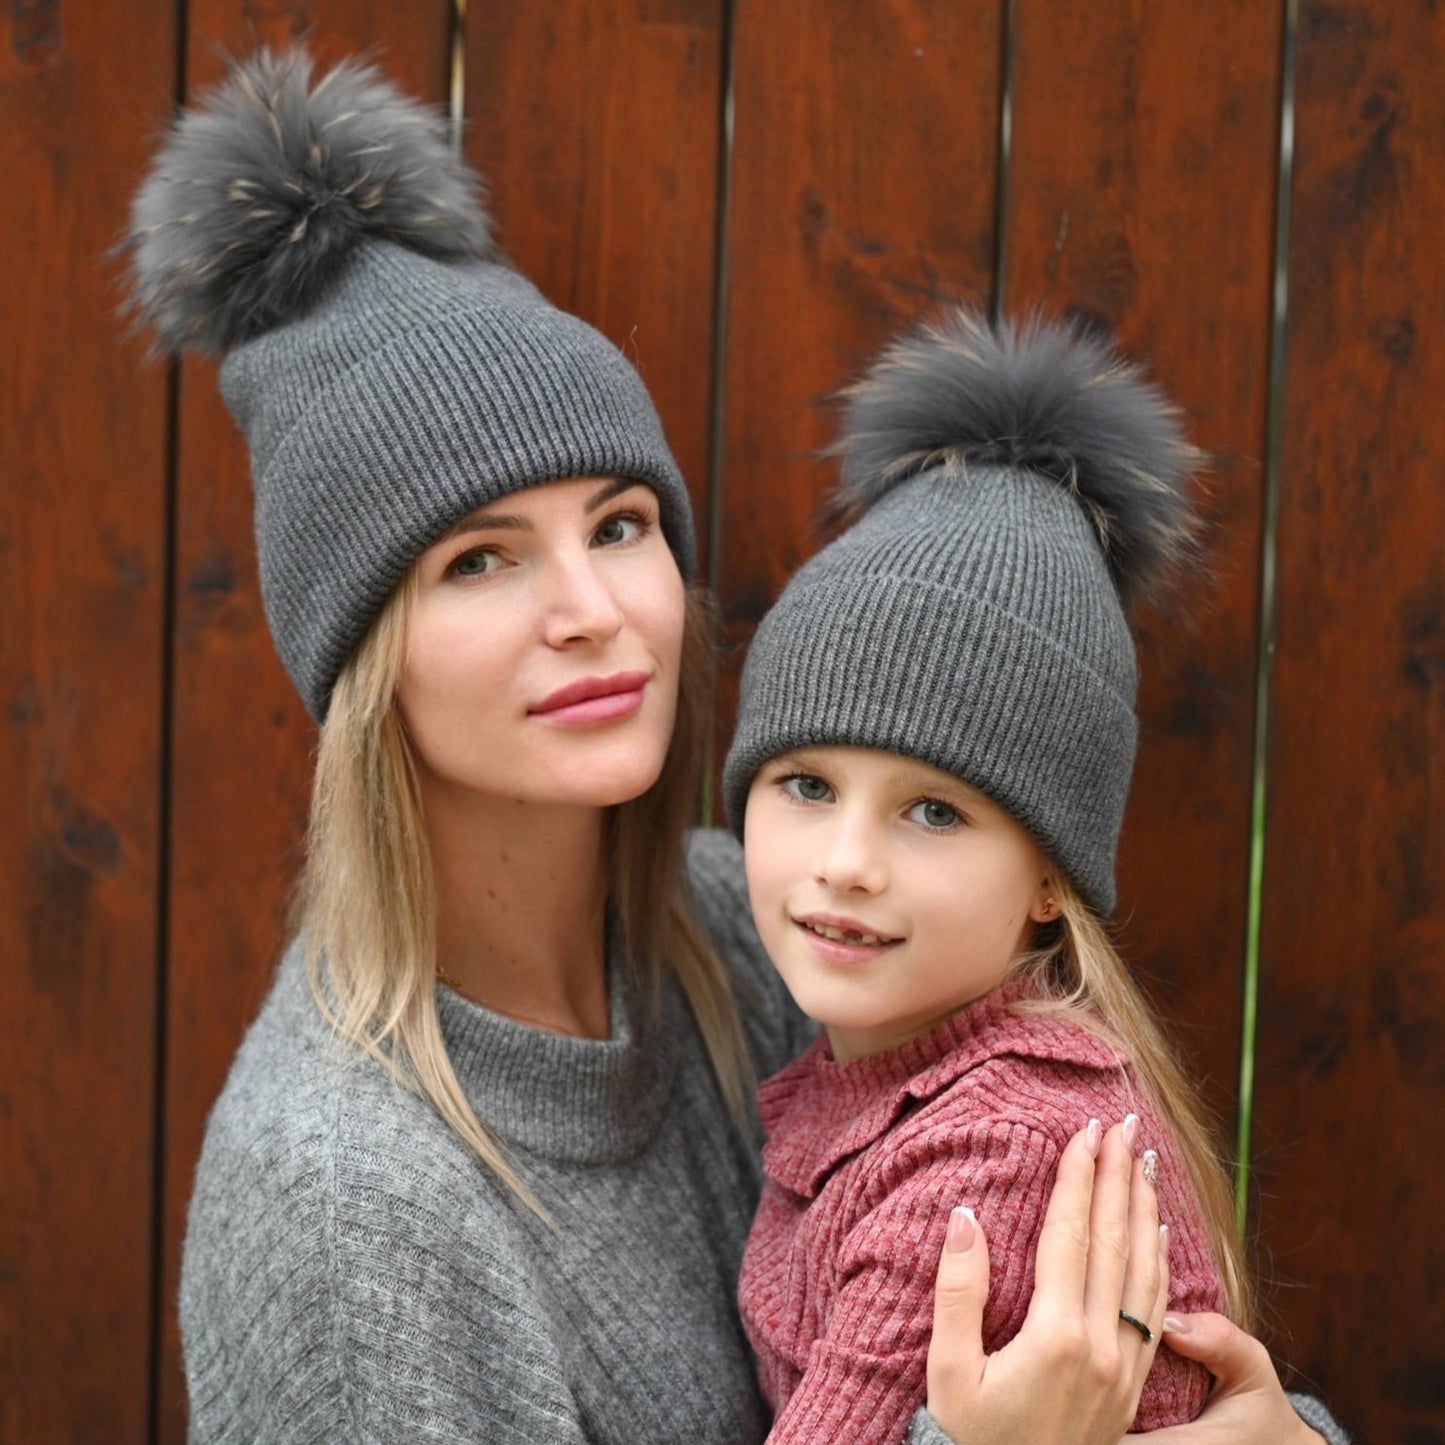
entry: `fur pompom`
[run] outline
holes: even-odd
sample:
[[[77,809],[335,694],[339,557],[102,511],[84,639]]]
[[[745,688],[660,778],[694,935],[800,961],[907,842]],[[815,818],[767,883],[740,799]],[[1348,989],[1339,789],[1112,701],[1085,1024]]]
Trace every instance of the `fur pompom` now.
[[[177,120],[136,196],[127,240],[133,308],[169,348],[228,349],[308,310],[353,248],[364,237],[393,240],[431,257],[487,257],[493,254],[479,180],[448,144],[444,120],[434,111],[404,96],[373,67],[353,62],[339,64],[312,86],[312,61],[302,50],[256,53]]]
[[[1053,479],[1076,496],[1094,528],[1124,604],[1150,592],[1195,551],[1197,524],[1186,490],[1203,457],[1182,435],[1178,410],[1108,343],[1072,327],[1037,319],[992,325],[965,309],[895,340],[859,382],[843,391],[844,431],[830,451],[842,457],[841,482],[831,506],[835,515],[853,519],[902,481],[939,464],[1025,469]]]

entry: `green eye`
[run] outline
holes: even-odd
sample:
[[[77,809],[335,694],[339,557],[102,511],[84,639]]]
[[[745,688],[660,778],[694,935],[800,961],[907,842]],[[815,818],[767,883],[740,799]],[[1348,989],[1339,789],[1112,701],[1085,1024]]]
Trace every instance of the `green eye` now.
[[[829,800],[831,791],[826,781],[816,775],[796,774],[782,780],[784,789],[798,800],[806,802],[820,802]]]
[[[928,828],[942,830],[952,828],[960,822],[960,815],[954,807],[937,799],[924,799],[913,805],[907,815],[910,820],[919,823]]]
[[[471,578],[487,575],[500,565],[500,560],[491,549],[482,548],[463,553],[452,562],[449,570],[456,576]]]
[[[617,545],[632,540],[642,533],[642,520],[629,514],[618,514],[604,520],[597,529],[594,535],[596,543],[605,546]]]

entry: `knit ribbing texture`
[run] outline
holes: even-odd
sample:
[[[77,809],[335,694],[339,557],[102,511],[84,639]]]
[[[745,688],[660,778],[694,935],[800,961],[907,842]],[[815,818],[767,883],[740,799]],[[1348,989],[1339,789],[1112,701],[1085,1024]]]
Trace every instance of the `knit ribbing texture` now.
[[[360,246],[319,305],[305,315],[232,350],[221,368],[222,391],[250,444],[262,596],[278,653],[314,716],[322,717],[340,669],[414,559],[461,517],[518,489],[562,478],[621,476],[647,483],[659,497],[662,528],[685,577],[693,573],[695,545],[689,498],[645,386],[619,350],[586,323],[553,307],[526,280],[502,265],[481,261],[436,261],[387,242]]]
[[[1134,650],[1128,626],[1092,529],[1079,505],[1056,482],[1025,472],[983,467],[964,478],[957,467],[942,465],[896,488],[798,572],[758,628],[744,669],[738,722],[723,779],[728,818],[741,830],[749,786],[768,758],[805,746],[852,745],[916,757],[976,786],[1019,819],[1101,914],[1113,911],[1114,860],[1136,745]]]
[[[556,1222],[554,1233],[515,1201],[421,1100],[394,1085],[373,1062],[344,1055],[313,1004],[294,948],[238,1057],[210,1119],[190,1209],[179,1301],[193,1445],[333,1445],[343,1442],[575,1445],[757,1445],[768,1424],[734,1302],[739,1259],[760,1184],[757,1128],[739,1134],[719,1094],[701,1038],[678,990],[669,987],[657,1018],[628,998],[625,967],[613,966],[613,1038],[578,1040],[527,1028],[479,1009],[448,989],[439,995],[443,1032],[465,1090]],[[768,967],[749,918],[737,842],[715,832],[694,839],[689,860],[701,922],[732,968],[753,1067],[770,1072],[804,1045],[811,1032]],[[917,1445],[948,1445],[935,1423],[919,1412]]]
[[[514,1025],[445,990],[440,996],[444,1034],[467,1092],[500,1133],[561,1228],[553,1235],[517,1206],[422,1101],[392,1085],[372,1062],[345,1057],[316,1011],[295,956],[288,958],[212,1112],[191,1203],[179,1299],[193,1445],[301,1445],[524,1442],[528,1445],[756,1445],[768,1425],[734,1300],[743,1243],[760,1184],[757,1135],[738,1135],[716,1090],[700,1035],[675,994],[654,1025],[619,1007],[611,1041],[570,1040]],[[732,970],[753,1067],[766,1074],[803,1048],[812,1034],[767,964],[750,918],[737,841],[717,831],[694,836],[688,858],[701,924]],[[921,1408],[912,1420],[909,1445],[950,1445],[935,1421]]]
[[[1138,1112],[1142,1145],[1160,1153],[1159,1212],[1170,1227],[1170,1305],[1181,1310],[1223,1310],[1225,1301],[1199,1210],[1171,1133],[1112,1049],[1073,1020],[1012,1011],[1025,986],[1012,983],[978,1001],[929,1033],[894,1050],[843,1064],[833,1061],[823,1039],[760,1088],[766,1181],[743,1263],[739,1300],[769,1404],[778,1412],[768,1445],[812,1445],[825,1440],[902,1441],[924,1396],[926,1357],[932,1326],[933,1274],[951,1211],[959,1203],[973,1207],[989,1241],[990,1291],[983,1322],[985,1350],[997,1351],[1020,1330],[1032,1294],[1034,1254],[1059,1156],[1070,1137],[1092,1117],[1115,1119]],[[1204,1368],[1162,1350],[1149,1373],[1134,1429],[1150,1429],[1193,1419],[1205,1403],[1210,1379]]]

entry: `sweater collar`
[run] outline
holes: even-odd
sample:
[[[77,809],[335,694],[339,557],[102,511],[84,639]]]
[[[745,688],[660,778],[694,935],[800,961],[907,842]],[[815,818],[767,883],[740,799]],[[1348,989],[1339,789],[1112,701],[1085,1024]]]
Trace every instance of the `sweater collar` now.
[[[652,1137],[669,1101],[682,1037],[688,1025],[676,986],[669,980],[655,1009],[649,1007],[645,988],[622,967],[614,952],[608,963],[612,1037],[605,1040],[582,1039],[530,1027],[483,1008],[446,986],[437,987],[438,1010],[447,1050],[460,1081],[482,1123],[507,1144],[547,1158],[586,1163],[614,1163],[636,1156]]]
[[[1012,1006],[1031,995],[1026,980],[1013,980],[971,1004],[925,1033],[897,1048],[844,1063],[833,1060],[826,1037],[820,1035],[801,1056],[759,1086],[759,1112],[768,1137],[762,1154],[766,1174],[793,1192],[812,1199],[839,1162],[873,1144],[909,1109],[936,1097],[974,1069],[994,1058],[1013,1056],[1104,1070],[1117,1069],[1125,1060],[1117,1050],[1067,1016],[1018,1012]]]

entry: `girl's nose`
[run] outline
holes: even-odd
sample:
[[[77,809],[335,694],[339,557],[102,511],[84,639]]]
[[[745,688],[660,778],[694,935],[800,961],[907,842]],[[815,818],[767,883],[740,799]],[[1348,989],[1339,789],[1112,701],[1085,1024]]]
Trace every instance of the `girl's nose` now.
[[[599,570],[593,551],[589,550],[576,556],[562,556],[555,559],[548,578],[544,632],[547,643],[554,647],[564,647],[584,642],[605,642],[620,632],[624,619],[623,612],[611,587]]]
[[[819,858],[817,872],[818,879],[836,894],[859,893],[876,894],[886,886],[888,875],[886,851],[877,829],[864,819],[848,815],[845,809],[839,809],[827,830]]]

